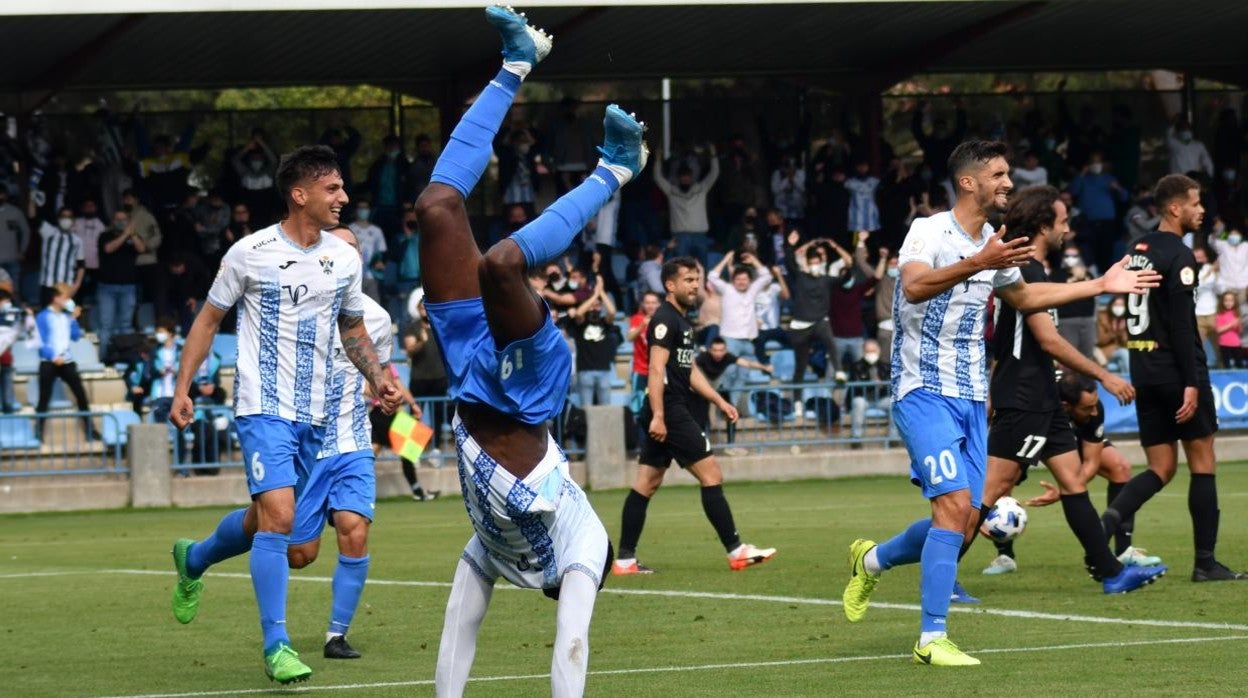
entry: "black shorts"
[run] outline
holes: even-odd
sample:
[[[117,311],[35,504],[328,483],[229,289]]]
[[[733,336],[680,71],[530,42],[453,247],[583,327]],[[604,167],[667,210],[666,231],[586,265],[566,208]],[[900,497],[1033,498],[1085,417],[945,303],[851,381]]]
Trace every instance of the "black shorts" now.
[[[1140,444],[1145,447],[1185,440],[1193,440],[1213,435],[1218,429],[1216,410],[1210,384],[1199,385],[1197,409],[1192,419],[1182,424],[1175,423],[1175,415],[1183,401],[1183,385],[1146,385],[1136,386],[1136,407]]]
[[[711,448],[704,428],[685,407],[667,407],[665,413],[666,439],[662,443],[655,440],[648,434],[648,428],[653,415],[648,402],[643,408],[640,418],[640,423],[645,433],[640,446],[639,463],[658,468],[668,468],[673,457],[681,468],[686,468],[710,456]]]
[[[388,448],[390,446],[389,435],[389,428],[393,419],[393,415],[386,415],[383,411],[380,406],[373,406],[369,412],[369,416],[371,427],[371,443]]]
[[[1060,407],[1050,412],[1032,412],[1010,409],[996,409],[992,417],[988,438],[988,455],[1019,463],[1022,470],[1022,479],[1026,478],[1026,469],[1040,461],[1078,450],[1078,444],[1066,411]]]

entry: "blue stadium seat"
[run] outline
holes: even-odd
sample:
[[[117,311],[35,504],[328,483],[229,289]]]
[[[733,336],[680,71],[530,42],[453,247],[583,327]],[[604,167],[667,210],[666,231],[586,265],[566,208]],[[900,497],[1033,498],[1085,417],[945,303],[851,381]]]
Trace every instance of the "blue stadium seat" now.
[[[99,359],[98,349],[94,343],[84,337],[72,343],[70,350],[72,357],[80,373],[92,373],[104,371],[105,366]]]
[[[102,442],[110,448],[116,445],[126,446],[128,436],[128,431],[127,427],[131,424],[141,423],[141,417],[132,410],[117,410],[104,416],[101,422],[102,428]]]
[[[31,420],[24,418],[0,419],[0,449],[17,449],[40,448],[41,442],[35,437]]]
[[[771,376],[764,372],[756,369],[750,369],[748,373],[747,382],[750,384],[768,384],[771,380]]]
[[[631,394],[627,392],[613,391],[610,394],[610,404],[614,406],[629,406],[631,399]]]
[[[238,339],[237,335],[231,334],[217,334],[214,338],[212,345],[212,351],[217,354],[222,368],[231,367],[236,367],[237,363]]]
[[[819,386],[820,387],[803,388],[802,392],[803,402],[803,411],[805,418],[810,420],[817,419],[818,415],[814,408],[816,399],[833,399],[833,395],[831,389],[825,386]]]
[[[761,422],[769,422],[768,417],[761,408],[760,402],[764,400],[780,406],[789,400],[778,390],[754,390],[749,393],[748,402],[750,413],[757,420]],[[788,404],[788,410],[780,416],[782,422],[788,422],[796,419],[797,411],[795,406]]]
[[[29,345],[24,341],[18,341],[11,346],[13,361],[13,367],[15,372],[21,374],[38,374],[40,359],[38,352],[38,345]]]

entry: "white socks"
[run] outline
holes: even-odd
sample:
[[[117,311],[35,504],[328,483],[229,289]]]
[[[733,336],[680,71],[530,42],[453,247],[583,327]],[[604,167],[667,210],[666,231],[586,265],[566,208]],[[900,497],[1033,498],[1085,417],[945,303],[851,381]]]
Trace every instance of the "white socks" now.
[[[570,569],[563,577],[557,611],[557,627],[551,669],[552,697],[557,698],[582,696],[585,688],[589,649],[588,638],[589,628],[597,593],[597,585],[586,573]]]
[[[608,164],[605,160],[599,159],[598,166],[606,169],[614,175],[621,187],[631,180],[633,175],[631,170],[624,166]]]
[[[533,67],[532,64],[526,61],[504,61],[502,65],[502,69],[514,74],[518,76],[521,80],[525,79]]]
[[[443,630],[440,642],[435,677],[436,696],[442,697],[463,695],[475,655],[477,634],[489,604],[493,587],[478,576],[462,558],[458,562],[450,595],[447,604]]]
[[[918,644],[919,648],[921,649],[931,642],[938,640],[947,636],[947,632],[935,631],[930,632],[922,632]]]
[[[878,560],[878,553],[877,555],[878,546],[873,546],[864,556],[863,565],[867,572],[873,575],[877,575],[881,573],[882,569]]]

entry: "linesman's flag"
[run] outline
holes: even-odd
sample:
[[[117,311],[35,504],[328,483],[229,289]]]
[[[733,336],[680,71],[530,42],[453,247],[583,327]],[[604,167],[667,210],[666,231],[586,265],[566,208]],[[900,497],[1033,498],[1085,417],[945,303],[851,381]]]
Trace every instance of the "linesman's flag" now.
[[[407,411],[397,411],[389,429],[389,439],[393,451],[402,457],[413,462],[417,461],[432,438],[433,432],[431,428],[413,417]]]

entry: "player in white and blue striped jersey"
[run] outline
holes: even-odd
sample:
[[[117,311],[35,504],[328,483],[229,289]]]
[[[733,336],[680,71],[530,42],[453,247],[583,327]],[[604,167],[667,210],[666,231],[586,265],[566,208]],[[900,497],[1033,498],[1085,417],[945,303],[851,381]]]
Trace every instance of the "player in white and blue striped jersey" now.
[[[189,387],[227,310],[240,302],[239,352],[233,393],[237,426],[252,505],[227,515],[210,537],[198,543],[185,538],[176,542],[173,553],[179,578],[173,596],[175,618],[184,623],[194,620],[202,587],[201,575],[212,564],[251,547],[250,566],[263,631],[266,674],[282,683],[307,679],[311,672],[291,647],[285,624],[286,591],[289,573],[287,549],[294,516],[295,495],[315,463],[329,418],[325,405],[334,369],[332,350],[340,334],[344,356],[357,366],[390,411],[396,408],[402,395],[384,369],[364,324],[360,255],[345,242],[321,231],[337,225],[341,209],[348,201],[333,151],[323,146],[304,146],[281,158],[275,179],[288,213],[282,222],[237,241],[226,254],[205,303],[185,341],[170,420],[181,429],[193,419]],[[249,538],[244,521],[253,520],[256,534]]]
[[[894,304],[895,333],[892,350],[893,415],[911,458],[911,478],[931,503],[932,516],[916,522],[897,536],[879,545],[861,538],[850,545],[850,580],[843,595],[844,611],[849,622],[861,622],[881,572],[899,564],[921,563],[921,633],[912,653],[914,663],[942,666],[977,665],[980,661],[963,653],[946,635],[946,619],[956,580],[959,552],[977,528],[987,457],[987,370],[983,333],[989,294],[993,292],[1021,312],[1033,311],[1108,292],[1131,292],[1156,285],[1155,274],[1130,272],[1120,261],[1102,279],[1072,284],[1025,284],[1018,270],[1033,252],[1026,237],[1003,242],[1004,229],[994,234],[988,216],[1005,210],[1011,186],[1005,145],[999,142],[967,141],[958,146],[949,158],[949,171],[958,196],[952,211],[914,221],[900,252],[901,282]]]

